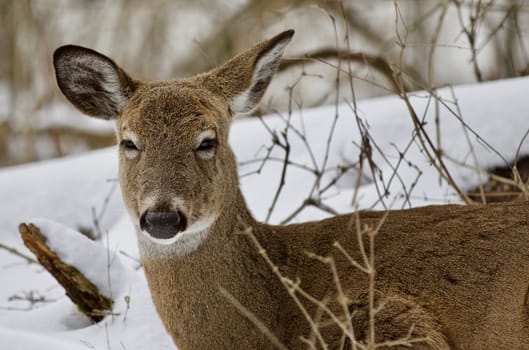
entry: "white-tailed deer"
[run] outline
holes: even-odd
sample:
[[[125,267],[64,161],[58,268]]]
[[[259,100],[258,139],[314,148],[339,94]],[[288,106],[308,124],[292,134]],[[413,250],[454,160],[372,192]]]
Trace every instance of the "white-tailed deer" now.
[[[179,349],[269,349],[281,343],[291,349],[311,348],[306,343],[313,338],[316,349],[359,349],[370,340],[380,343],[407,338],[407,349],[529,349],[528,289],[529,285],[529,209],[526,202],[486,206],[437,206],[389,212],[376,237],[376,291],[369,294],[369,276],[351,263],[333,243],[338,242],[353,259],[363,264],[362,248],[369,243],[357,238],[357,222],[376,228],[385,213],[366,212],[296,225],[272,226],[257,222],[251,215],[239,190],[236,161],[228,142],[228,132],[234,114],[252,110],[261,99],[293,34],[291,29],[259,44],[209,72],[188,79],[152,82],[144,82],[132,78],[110,59],[92,50],[75,46],[63,46],[54,53],[54,62],[58,84],[65,96],[82,112],[95,117],[116,120],[120,159],[120,181],[126,206],[136,227],[141,255],[152,296],[162,321]],[[327,310],[297,292],[298,305],[277,276],[278,272],[296,282],[309,295],[325,304]],[[335,278],[328,266],[307,253],[334,258],[343,294],[339,294]],[[300,310],[301,305],[310,316],[321,315],[312,326]],[[355,337],[360,345],[344,338],[344,332]],[[343,325],[339,327],[329,312],[337,316]],[[279,268],[271,269],[270,261]]]

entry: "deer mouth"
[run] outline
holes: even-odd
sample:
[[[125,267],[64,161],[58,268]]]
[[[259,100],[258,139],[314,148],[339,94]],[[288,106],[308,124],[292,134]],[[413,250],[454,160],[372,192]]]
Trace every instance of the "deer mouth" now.
[[[147,211],[140,217],[140,228],[154,238],[159,239],[170,239],[174,237],[179,233],[185,231],[187,227],[187,220],[184,214],[180,211],[172,212],[174,211],[153,212]]]
[[[159,254],[170,256],[172,255],[179,256],[186,256],[191,254],[197,250],[207,238],[213,228],[216,219],[216,215],[206,215],[193,222],[189,223],[189,221],[186,217],[187,222],[185,230],[181,231],[169,230],[166,232],[150,232],[142,228],[138,235],[140,249],[144,256],[154,256],[158,258]],[[146,216],[142,221],[144,226],[148,224]]]

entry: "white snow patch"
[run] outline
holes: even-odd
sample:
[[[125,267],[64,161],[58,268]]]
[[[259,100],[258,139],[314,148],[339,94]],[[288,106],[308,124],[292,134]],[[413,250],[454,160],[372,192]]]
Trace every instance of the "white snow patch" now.
[[[0,328],[0,337],[2,344],[2,349],[8,350],[9,349],[32,350],[85,350],[88,348],[81,343],[71,342],[45,335],[36,333],[10,329],[4,329]]]

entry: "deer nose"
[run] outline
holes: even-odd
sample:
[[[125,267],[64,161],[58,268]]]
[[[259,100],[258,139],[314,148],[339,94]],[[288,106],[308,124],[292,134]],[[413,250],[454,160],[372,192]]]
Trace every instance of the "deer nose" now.
[[[179,211],[177,212],[147,212],[140,218],[140,225],[141,229],[149,233],[152,237],[160,239],[168,239],[172,238],[182,231],[186,230],[186,217]]]

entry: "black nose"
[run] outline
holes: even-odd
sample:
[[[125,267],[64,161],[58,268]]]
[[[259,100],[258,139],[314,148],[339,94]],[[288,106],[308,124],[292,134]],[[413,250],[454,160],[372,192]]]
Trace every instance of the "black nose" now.
[[[162,239],[168,239],[174,237],[177,233],[186,230],[186,220],[184,215],[180,212],[148,212],[141,216],[140,223],[141,229],[149,233],[152,237]]]

